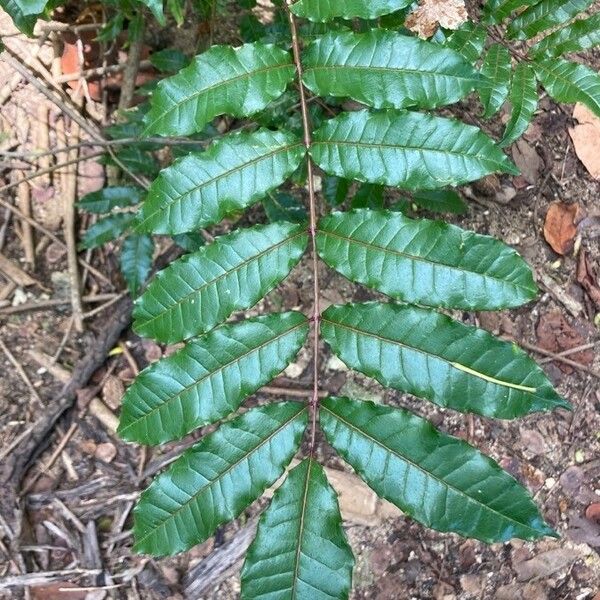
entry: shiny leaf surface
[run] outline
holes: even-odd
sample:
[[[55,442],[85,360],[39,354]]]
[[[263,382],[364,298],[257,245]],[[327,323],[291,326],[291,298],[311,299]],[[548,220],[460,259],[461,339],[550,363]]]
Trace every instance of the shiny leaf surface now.
[[[543,39],[532,47],[532,52],[537,55],[541,54],[545,54],[550,57],[557,57],[565,53],[584,51],[595,47],[600,46],[600,12],[586,19],[580,19],[556,31]]]
[[[375,108],[403,108],[413,106],[432,108],[454,103],[469,94],[480,83],[480,77],[471,65],[457,52],[440,45],[381,29],[361,34],[351,33],[330,33],[318,39],[307,48],[303,56],[305,85],[316,94],[322,96],[347,97]]]
[[[533,63],[533,67],[541,83],[552,98],[559,102],[570,103],[580,102],[584,104],[597,115],[600,116],[600,74],[585,65],[558,58],[554,59],[541,60]]]
[[[440,432],[427,421],[404,410],[343,398],[329,398],[321,403],[320,420],[327,439],[336,450],[379,495],[393,503],[409,516],[427,526],[440,531],[450,531],[486,542],[502,542],[515,538],[530,540],[546,536],[556,536],[555,532],[543,521],[529,493],[494,461],[463,441]]]
[[[511,76],[511,58],[508,49],[499,44],[492,44],[486,54],[481,69],[481,74],[486,78],[484,83],[479,87],[479,92],[484,108],[484,118],[489,118],[495,114],[501,108],[508,96]]]
[[[410,219],[399,212],[359,210],[345,213],[334,213],[319,222],[317,242],[320,256],[330,266],[352,280],[404,301],[433,306],[471,310],[488,310],[518,306],[534,298],[537,290],[529,267],[512,248],[493,238],[473,233],[440,221]]]
[[[537,108],[538,101],[537,84],[534,70],[529,63],[519,63],[515,68],[510,86],[509,99],[511,106],[511,115],[506,127],[501,143],[502,147],[509,145],[519,138],[527,129]]]
[[[287,276],[300,259],[307,245],[308,237],[303,226],[286,223],[278,223],[240,230],[222,237],[195,253],[184,256],[159,273],[149,284],[144,294],[137,300],[134,310],[134,329],[140,335],[154,338],[165,343],[177,342],[208,331],[228,318],[234,311],[247,309],[254,305]]]
[[[471,63],[475,63],[480,57],[483,51],[487,37],[487,29],[481,25],[475,25],[472,21],[468,21],[450,35],[444,44],[462,55],[465,59]]]
[[[291,5],[290,9],[297,16],[306,18],[312,21],[323,22],[339,17],[346,19],[358,18],[367,19],[373,19],[383,15],[390,14],[403,8],[411,4],[411,0],[344,0],[343,2],[339,0],[300,0]]]
[[[143,492],[134,513],[135,550],[157,556],[170,555],[187,550],[211,536],[218,526],[235,518],[280,477],[298,449],[307,419],[305,406],[299,402],[279,403],[252,409],[234,420],[224,424],[213,433],[206,436],[178,459]]]
[[[324,312],[321,328],[322,335],[335,353],[350,367],[378,380],[383,385],[428,399],[441,406],[491,417],[509,419],[535,412],[570,407],[555,391],[542,369],[516,345],[497,339],[486,331],[465,325],[434,311],[406,305],[366,303],[331,307]]]
[[[530,39],[545,30],[557,25],[567,22],[581,12],[585,11],[593,2],[593,0],[542,0],[542,1],[526,10],[520,14],[512,21],[507,30],[507,33],[510,38],[522,39]]]
[[[472,181],[496,171],[518,174],[514,166],[489,137],[475,127],[450,119],[412,112],[389,111],[376,113],[361,111],[350,113],[344,113],[326,123],[316,132],[310,153],[317,164],[328,174],[368,182],[416,190],[435,189]]]
[[[295,312],[263,316],[220,327],[201,337],[192,340],[180,351],[163,359],[144,370],[125,393],[118,434],[125,440],[149,444],[157,444],[181,438],[198,427],[215,422],[236,411],[244,400],[270,381],[288,366],[304,343],[308,332],[308,323],[305,315]]]
[[[202,130],[213,118],[222,114],[228,114],[235,117],[247,117],[263,109],[271,102],[281,96],[293,78],[295,71],[289,53],[275,46],[256,43],[244,45],[237,49],[227,46],[215,46],[195,58],[190,65],[174,76],[161,81],[151,99],[151,109],[146,118],[145,134],[174,135],[188,135]]]
[[[162,171],[149,190],[147,199],[142,206],[138,231],[169,234],[189,232],[220,222],[226,215],[243,209],[258,201],[272,190],[280,186],[298,167],[306,151],[301,141],[292,134],[263,129],[254,133],[229,134],[211,145],[207,151],[186,156]]]
[[[346,599],[349,595],[354,559],[344,532],[336,494],[329,483],[322,467],[312,459],[305,459],[289,473],[286,480],[276,492],[270,505],[260,519],[256,538],[250,546],[242,573],[242,600],[263,598],[293,598],[297,600],[321,600]]]
[[[121,271],[127,283],[128,288],[131,294],[135,296],[148,277],[152,267],[154,248],[154,243],[152,237],[148,235],[144,235],[132,234],[124,239],[121,251]]]
[[[80,249],[89,249],[98,247],[108,242],[119,238],[134,222],[136,217],[135,213],[128,212],[126,213],[118,213],[112,214],[99,220],[86,231],[79,245]]]

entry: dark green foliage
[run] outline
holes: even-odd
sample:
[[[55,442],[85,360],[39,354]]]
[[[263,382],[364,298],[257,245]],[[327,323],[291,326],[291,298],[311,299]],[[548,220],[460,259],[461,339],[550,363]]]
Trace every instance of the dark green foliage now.
[[[600,115],[600,75],[585,65],[561,57],[565,53],[592,48],[600,43],[598,14],[570,23],[590,4],[589,0],[489,0],[483,23],[467,23],[455,32],[439,31],[431,41],[422,41],[403,28],[409,0],[297,0],[288,14],[279,0],[272,24],[263,25],[248,11],[242,19],[242,47],[215,46],[191,60],[171,48],[152,54],[153,65],[171,75],[150,91],[149,101],[108,132],[110,136],[140,138],[118,149],[118,157],[131,170],[154,180],[147,191],[121,184],[84,197],[79,208],[103,216],[84,236],[82,247],[91,248],[122,237],[121,267],[132,295],[143,292],[134,305],[134,331],[167,344],[186,342],[175,353],[142,371],[123,400],[119,432],[126,441],[149,444],[168,443],[210,424],[211,430],[158,477],[142,495],[134,513],[135,549],[156,556],[179,553],[209,538],[219,526],[235,518],[284,475],[306,434],[308,456],[287,473],[261,518],[242,572],[241,598],[317,600],[349,597],[354,560],[344,533],[336,496],[315,456],[316,426],[339,454],[381,496],[424,525],[493,543],[553,535],[526,490],[491,459],[405,410],[344,398],[321,399],[313,390],[308,403],[285,402],[282,397],[249,409],[242,404],[293,362],[312,330],[346,365],[386,386],[454,410],[507,420],[569,406],[534,361],[517,346],[446,315],[442,310],[492,310],[523,306],[538,293],[530,268],[512,248],[497,240],[438,221],[408,218],[411,209],[461,213],[468,209],[456,187],[494,173],[519,173],[502,148],[522,136],[536,112],[539,86],[558,102],[582,102]],[[320,260],[350,280],[388,296],[390,301],[334,306],[310,317],[290,309],[277,292],[253,309],[290,274],[313,242]],[[433,111],[464,99],[474,91],[482,100],[484,119],[495,115],[508,100],[512,110],[500,145],[476,126]],[[152,265],[153,234],[167,235],[188,252],[145,284]],[[143,6],[163,20],[163,1],[137,0],[99,35],[118,33],[126,17],[135,31]],[[170,139],[174,163],[160,170],[153,152],[162,146],[148,136],[194,136],[193,145]],[[20,0],[0,0],[24,30],[34,25]],[[245,224],[268,219],[269,225],[242,226],[204,245],[231,226],[221,224],[226,217]],[[185,16],[185,2],[170,0],[164,5],[179,24]],[[498,26],[525,43],[517,51],[498,36]],[[322,183],[316,194],[307,178],[310,161]],[[221,135],[216,118],[223,115],[237,132]],[[206,18],[216,8],[211,0],[196,6]],[[297,287],[304,293],[314,284],[308,280]],[[245,210],[260,202],[263,206],[244,217]],[[239,6],[246,12],[256,4],[246,0]]]

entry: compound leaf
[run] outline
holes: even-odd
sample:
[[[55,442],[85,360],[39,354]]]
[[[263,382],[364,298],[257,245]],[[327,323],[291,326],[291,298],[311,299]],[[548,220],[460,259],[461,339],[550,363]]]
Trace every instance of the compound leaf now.
[[[308,332],[308,321],[303,314],[295,312],[262,316],[233,324],[224,325],[201,337],[192,340],[180,351],[150,366],[141,373],[125,393],[118,432],[123,439],[148,444],[157,444],[181,438],[196,428],[215,422],[236,411],[244,400],[270,381],[288,366],[304,343]]]
[[[79,245],[80,249],[90,249],[98,247],[108,242],[119,238],[132,224],[136,218],[136,214],[131,212],[111,214],[99,220],[86,231],[80,244]]]
[[[336,493],[330,485],[322,467],[312,459],[306,459],[290,471],[286,480],[275,493],[270,506],[261,516],[256,537],[249,549],[242,573],[242,586],[241,599],[246,600],[262,598],[293,598],[297,600],[321,600],[346,599],[349,595],[354,559],[344,532]]]
[[[541,368],[527,355],[514,344],[497,339],[486,331],[465,325],[435,311],[406,305],[366,303],[331,307],[324,312],[321,328],[322,335],[335,353],[350,367],[378,380],[382,384],[432,401],[441,406],[491,417],[509,419],[535,412],[551,410],[558,407],[569,408],[569,404],[557,394]]]
[[[366,210],[338,212],[321,219],[318,229],[317,242],[319,254],[326,263],[351,280],[407,302],[469,310],[490,310],[519,306],[535,298],[537,290],[530,268],[514,249],[491,237],[477,234],[441,221],[411,219],[398,212]]]
[[[511,57],[508,49],[499,44],[493,44],[489,48],[484,58],[480,73],[486,78],[484,83],[479,87],[479,92],[484,108],[484,118],[489,118],[495,114],[502,106],[508,97],[511,74]]]
[[[188,135],[202,130],[213,118],[222,114],[228,114],[235,117],[247,117],[263,109],[272,101],[281,96],[294,76],[295,70],[289,53],[273,45],[255,43],[244,45],[236,49],[228,46],[215,46],[195,58],[190,65],[172,77],[162,80],[151,97],[151,109],[146,117],[144,134],[175,135]]]
[[[340,17],[346,19],[360,18],[365,19],[372,19],[395,12],[411,4],[411,0],[300,0],[289,7],[295,15],[317,22],[325,22]]]
[[[187,550],[211,536],[218,526],[235,518],[280,477],[298,449],[307,420],[305,404],[291,402],[284,402],[252,409],[203,438],[176,461],[143,492],[134,512],[135,551],[159,556],[170,555]]]
[[[304,71],[304,84],[318,96],[348,97],[375,108],[403,108],[413,106],[432,108],[454,103],[469,94],[480,82],[480,76],[471,65],[457,52],[436,44],[382,29],[375,29],[365,33],[330,33],[314,41],[306,50],[303,57]]]
[[[558,58],[536,61],[533,66],[540,82],[552,98],[559,102],[570,103],[580,102],[584,104],[597,115],[600,116],[600,75],[585,65]]]
[[[477,128],[455,120],[418,113],[389,110],[375,113],[364,111],[346,113],[326,122],[315,134],[310,153],[315,162],[328,174],[368,182],[415,190],[434,189],[461,184],[481,178],[495,171],[518,174],[518,170],[489,137]]]
[[[132,206],[137,204],[145,197],[145,191],[140,188],[128,186],[115,186],[104,188],[100,190],[86,194],[78,203],[78,207],[86,212],[99,214],[111,212],[114,208],[122,208]]]
[[[234,311],[249,308],[255,304],[286,277],[304,253],[308,239],[305,227],[298,224],[280,223],[243,229],[222,237],[195,253],[184,256],[159,273],[150,283],[145,292],[136,302],[134,310],[134,328],[138,334],[156,339],[165,343],[174,343],[208,331],[228,318]]]
[[[461,27],[450,34],[444,45],[454,50],[460,54],[471,63],[475,63],[480,57],[483,51],[487,37],[487,29],[481,25],[475,24],[471,21],[466,21]]]
[[[543,520],[529,493],[494,461],[463,441],[440,432],[427,421],[404,410],[343,398],[329,398],[321,403],[320,421],[328,441],[377,494],[393,503],[409,516],[428,527],[445,532],[450,531],[486,542],[503,542],[513,538],[529,540],[557,535]]]
[[[564,23],[574,17],[581,12],[586,10],[593,2],[593,0],[543,0],[535,5],[530,7],[515,18],[510,24],[507,30],[508,37],[522,40],[534,37],[541,32],[554,26]]]
[[[537,55],[545,54],[550,57],[557,57],[565,53],[575,52],[587,50],[600,45],[600,11],[589,18],[578,20],[554,32],[540,41],[531,48],[532,52]]]
[[[500,143],[503,147],[509,145],[520,137],[527,129],[537,108],[538,100],[536,76],[534,71],[530,64],[522,62],[517,65],[514,71],[511,83],[509,95],[509,100],[511,104],[511,115],[506,127],[503,137]]]
[[[152,237],[148,235],[132,234],[124,239],[121,251],[121,271],[127,283],[130,293],[135,296],[148,277],[151,271],[154,248],[154,243]]]
[[[218,223],[227,215],[245,208],[256,202],[278,187],[297,169],[306,153],[306,147],[298,138],[290,133],[262,129],[254,133],[240,133],[228,135],[211,145],[206,152],[189,155],[163,170],[151,186],[141,210],[138,231],[172,234],[183,233]]]

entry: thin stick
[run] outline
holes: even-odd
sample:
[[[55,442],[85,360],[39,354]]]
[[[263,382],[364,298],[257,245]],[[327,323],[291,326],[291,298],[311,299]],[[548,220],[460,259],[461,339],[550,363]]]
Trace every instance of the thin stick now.
[[[140,29],[137,36],[129,45],[129,51],[126,61],[118,107],[120,111],[127,109],[131,106],[133,100],[137,78],[139,70],[144,38],[145,24],[143,13],[140,12]]]
[[[303,398],[312,397],[313,391],[308,389],[304,390],[301,389],[287,388],[283,386],[265,386],[259,390],[258,394],[262,393],[271,395],[292,397]],[[325,391],[319,391],[319,398],[326,398],[329,394]]]
[[[94,68],[80,71],[76,73],[72,73],[61,75],[56,78],[57,83],[64,83],[81,79],[88,79],[92,77],[101,77],[106,75],[110,75],[118,73],[126,69],[127,63],[120,63],[120,64]],[[140,61],[139,67],[142,69],[150,68],[152,64],[150,60]]]
[[[35,249],[32,226],[26,222],[22,222],[22,241],[26,262],[33,267],[35,267]],[[28,183],[24,182],[19,185],[17,189],[17,204],[24,215],[31,217],[30,187]]]
[[[56,307],[70,304],[70,300],[56,299],[50,299],[31,302],[16,306],[12,306],[0,309],[0,316],[16,314],[23,312],[41,310],[47,310]],[[105,302],[109,300],[118,299],[124,296],[121,294],[99,294],[85,296],[81,299],[86,303],[90,303]]]
[[[21,365],[10,351],[1,338],[0,339],[0,347],[9,361],[13,366],[36,400],[39,404],[41,408],[45,408],[45,405],[37,390],[33,385]]]
[[[81,298],[75,226],[76,213],[75,206],[77,198],[77,166],[78,150],[75,149],[69,153],[69,158],[75,162],[64,174],[65,186],[63,192],[63,223],[65,239],[67,247],[67,260],[70,283],[70,295],[72,308],[73,326],[77,332],[83,332],[83,312]],[[80,128],[74,121],[71,125],[71,138],[78,142],[80,133]]]
[[[320,301],[319,267],[316,238],[317,218],[316,196],[314,182],[313,163],[308,155],[307,166],[310,223],[309,228],[312,251],[312,264],[314,307],[312,321],[313,345],[313,391],[310,403],[311,418],[310,455],[314,455],[316,440],[316,428],[319,399],[319,341]],[[293,1],[287,0],[288,15],[292,37],[293,54],[299,83],[300,105],[302,115],[304,143],[308,152],[312,144],[310,119],[306,94],[306,90],[303,83],[303,71],[296,19],[289,8]]]
[[[523,341],[518,341],[508,338],[512,342],[528,350],[550,358],[568,365],[585,372],[599,379],[600,379],[600,373],[594,369],[565,357],[564,355],[553,353],[536,346]]]

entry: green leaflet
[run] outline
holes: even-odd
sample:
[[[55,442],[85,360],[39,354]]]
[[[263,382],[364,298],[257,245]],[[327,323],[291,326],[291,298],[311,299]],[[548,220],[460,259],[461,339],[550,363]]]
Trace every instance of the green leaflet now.
[[[468,211],[468,206],[457,192],[453,190],[434,190],[413,193],[412,202],[421,207],[434,212],[447,212],[457,214],[464,214]]]
[[[273,598],[293,598],[297,600],[320,600],[345,599],[349,596],[354,559],[344,532],[336,494],[328,482],[323,468],[312,459],[306,459],[289,472],[286,480],[275,493],[271,504],[261,517],[256,537],[249,549],[242,573],[242,600]]]
[[[166,48],[152,53],[149,58],[152,65],[160,71],[175,73],[184,68],[190,64],[190,60],[182,51],[171,48]]]
[[[141,201],[145,195],[145,191],[140,188],[129,186],[115,186],[104,188],[100,190],[86,194],[77,204],[78,207],[86,212],[99,214],[111,212],[114,208],[122,208],[135,205]]]
[[[499,44],[493,44],[489,48],[485,56],[481,69],[481,74],[486,78],[486,82],[480,86],[479,92],[484,108],[484,118],[489,118],[498,112],[508,97],[511,74],[511,57],[508,49]]]
[[[48,3],[48,0],[14,0],[14,4],[16,5],[23,15],[27,16],[30,15],[38,15],[43,12],[45,8]]]
[[[469,310],[489,310],[519,306],[535,298],[537,290],[530,268],[512,248],[491,237],[473,233],[441,221],[411,219],[398,212],[384,211],[358,210],[349,212],[338,212],[321,219],[318,227],[317,242],[319,254],[326,263],[351,280],[407,302]]]
[[[131,234],[123,242],[121,253],[121,271],[127,283],[130,292],[134,297],[147,279],[151,271],[154,248],[154,243],[152,237],[148,235]]]
[[[519,8],[523,7],[534,6],[541,0],[489,0],[485,3],[484,12],[488,22],[495,23],[500,23],[507,17]]]
[[[540,82],[552,98],[559,102],[572,103],[580,102],[584,104],[597,115],[600,116],[600,75],[590,68],[584,65],[558,58],[554,59],[540,60],[533,63],[533,67]]]
[[[290,6],[291,11],[297,16],[306,18],[312,21],[321,22],[328,21],[338,17],[346,19],[358,18],[367,19],[373,19],[399,10],[411,4],[411,0],[299,0]]]
[[[151,98],[151,109],[146,117],[144,134],[175,135],[188,135],[202,130],[213,118],[222,114],[228,114],[235,117],[247,117],[263,109],[272,101],[280,97],[294,77],[295,70],[289,53],[273,45],[255,43],[244,45],[237,49],[227,46],[215,46],[195,58],[191,64],[174,76],[161,81]]]
[[[108,242],[119,238],[132,224],[136,218],[136,214],[131,212],[111,214],[99,220],[86,231],[79,246],[80,249],[89,249],[98,247]]]
[[[262,316],[237,323],[224,325],[201,337],[191,340],[183,349],[145,369],[128,389],[124,397],[118,433],[123,439],[148,444],[158,444],[180,438],[197,428],[217,421],[236,411],[244,400],[270,381],[288,366],[304,343],[308,332],[308,321],[302,313],[289,312]]]
[[[159,23],[159,24],[164,26],[166,22],[165,17],[163,11],[163,0],[137,0],[148,8]]]
[[[532,47],[531,51],[538,56],[544,54],[550,57],[557,57],[565,53],[576,52],[590,49],[600,45],[600,13],[597,13],[589,18],[578,20],[558,30],[544,38]]]
[[[299,166],[306,152],[304,144],[293,134],[263,129],[253,133],[238,133],[225,136],[210,146],[206,152],[188,155],[162,171],[150,188],[147,199],[142,206],[137,230],[157,233],[174,234],[192,231],[220,222],[226,215],[243,209],[256,202],[283,183]]]
[[[143,492],[134,512],[135,551],[158,556],[171,555],[187,550],[211,536],[218,526],[235,518],[280,477],[298,449],[307,420],[305,405],[293,402],[285,402],[252,409],[203,438],[176,461]]]
[[[348,97],[375,108],[403,108],[413,106],[432,108],[454,103],[469,94],[480,82],[480,77],[473,67],[457,52],[440,45],[381,29],[361,34],[332,32],[314,41],[306,50],[303,56],[304,74],[303,83],[318,96]]]
[[[502,341],[483,330],[467,326],[435,311],[406,305],[366,303],[331,307],[324,312],[321,327],[322,335],[335,353],[350,367],[378,380],[382,384],[432,401],[441,406],[478,414],[488,417],[510,419],[534,412],[571,407],[568,403],[557,394],[541,368],[514,344]]]
[[[326,123],[315,133],[310,153],[315,162],[328,174],[366,182],[375,183],[415,190],[434,189],[457,185],[475,180],[496,171],[518,174],[518,170],[489,137],[475,127],[464,124],[458,121],[419,113],[394,111],[377,112],[361,111],[342,114]]]
[[[23,10],[24,2],[16,0],[0,0],[0,7],[6,11],[13,21],[15,26],[23,33],[28,36],[33,36],[33,31],[39,15],[37,14],[26,14]]]
[[[511,104],[511,115],[506,127],[503,137],[500,143],[503,146],[508,146],[520,137],[527,129],[537,108],[538,98],[536,77],[533,69],[530,64],[522,62],[515,67],[511,83],[509,95],[509,100]]]
[[[329,398],[321,403],[320,421],[328,441],[378,495],[392,502],[408,515],[422,524],[440,531],[450,531],[486,542],[503,542],[513,538],[529,540],[558,535],[542,519],[529,493],[494,461],[463,441],[440,432],[427,421],[404,410],[343,398]]]
[[[542,0],[542,1],[526,10],[515,18],[510,24],[507,30],[508,37],[522,40],[534,37],[541,32],[554,26],[564,23],[574,17],[581,12],[586,10],[593,2],[593,0]]]
[[[471,63],[475,63],[480,57],[483,51],[487,37],[487,31],[485,27],[481,25],[475,25],[472,21],[467,21],[458,29],[452,32],[445,42],[445,46],[449,47],[462,55],[465,59]]]
[[[239,230],[222,237],[195,253],[184,256],[159,273],[150,283],[145,292],[136,302],[134,310],[134,329],[140,335],[154,338],[165,343],[177,342],[208,331],[225,320],[235,311],[250,308],[285,278],[300,259],[306,248],[308,237],[304,226],[286,223],[278,223]]]

